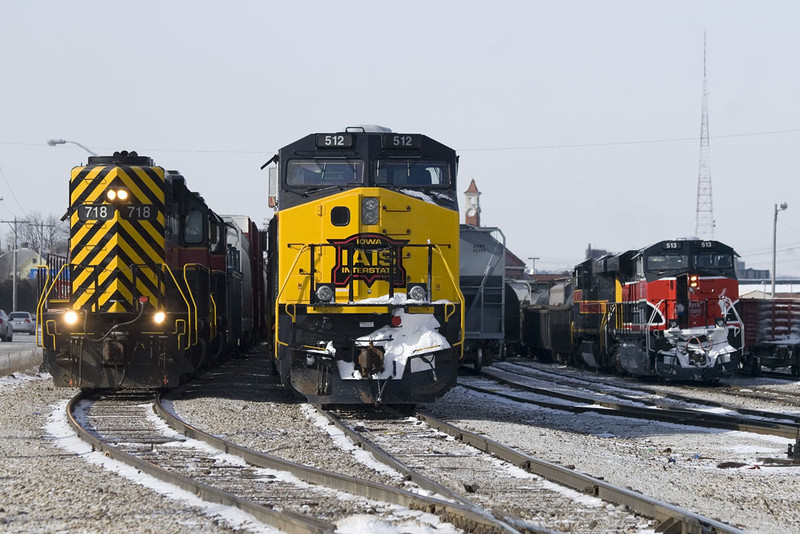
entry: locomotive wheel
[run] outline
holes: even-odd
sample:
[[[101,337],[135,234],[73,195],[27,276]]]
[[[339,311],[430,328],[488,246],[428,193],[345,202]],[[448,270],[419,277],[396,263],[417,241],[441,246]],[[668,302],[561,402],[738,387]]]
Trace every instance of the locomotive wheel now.
[[[480,372],[483,366],[483,347],[478,347],[475,354],[473,367],[475,372]]]

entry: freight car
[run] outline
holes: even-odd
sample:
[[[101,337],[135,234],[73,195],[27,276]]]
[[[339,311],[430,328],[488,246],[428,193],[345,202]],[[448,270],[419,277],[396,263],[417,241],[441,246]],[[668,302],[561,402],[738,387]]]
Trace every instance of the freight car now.
[[[49,267],[40,269],[41,295],[37,310],[37,322],[42,326],[36,342],[43,350],[44,367],[52,374],[56,387],[128,389],[174,387],[219,358],[227,350],[244,346],[265,330],[261,310],[253,303],[264,302],[262,246],[256,227],[246,218],[223,218],[211,210],[200,195],[189,190],[182,175],[155,165],[151,158],[122,150],[111,155],[90,157],[86,166],[75,167],[70,176],[68,217],[70,221],[69,259],[54,258]]]
[[[381,127],[352,127],[343,132],[310,134],[282,148],[265,166],[270,165],[270,203],[277,210],[269,225],[269,297],[272,307],[274,362],[282,381],[310,401],[325,404],[411,404],[431,401],[455,385],[464,343],[464,307],[459,285],[459,229],[456,184],[457,157],[454,150],[422,134],[395,133]]]
[[[465,302],[465,361],[472,362],[474,369],[479,371],[484,364],[490,364],[496,358],[503,359],[505,350],[505,298],[506,292],[505,267],[505,237],[499,228],[460,225],[460,259],[459,264],[460,286]]]
[[[744,353],[742,359],[742,366],[744,370],[754,374],[760,372],[762,366],[771,369],[789,368],[792,375],[800,375],[800,300],[788,298],[741,298],[738,303],[737,308],[744,324]]]
[[[527,306],[522,311],[525,346],[530,353],[553,355],[570,363],[640,376],[655,376],[669,380],[713,381],[732,373],[738,367],[742,346],[742,324],[734,306],[738,300],[738,284],[734,267],[735,250],[717,241],[683,239],[660,242],[645,248],[585,261],[574,268],[571,279],[572,292],[561,305]]]

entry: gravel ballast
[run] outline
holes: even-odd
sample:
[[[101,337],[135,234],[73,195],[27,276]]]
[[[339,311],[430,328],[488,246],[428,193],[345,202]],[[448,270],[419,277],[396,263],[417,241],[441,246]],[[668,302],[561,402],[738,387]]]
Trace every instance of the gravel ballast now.
[[[785,457],[787,440],[733,431],[711,431],[690,427],[585,414],[578,416],[502,401],[458,388],[424,408],[468,430],[482,433],[531,454],[632,489],[749,531],[764,533],[800,532],[800,467],[766,467],[759,457]],[[132,532],[239,532],[266,531],[225,509],[163,494],[165,489],[145,486],[148,482],[115,473],[98,463],[100,453],[77,452],[54,416],[78,390],[54,388],[48,376],[30,376],[26,379],[0,379],[0,456],[0,531],[19,532],[102,532],[110,530]],[[176,413],[199,427],[253,448],[327,469],[397,485],[398,474],[381,469],[352,450],[336,445],[309,407],[275,385],[264,361],[255,359],[236,363],[246,369],[250,379],[231,388],[224,368],[187,389],[187,397],[172,402]],[[799,386],[787,383],[788,391]]]

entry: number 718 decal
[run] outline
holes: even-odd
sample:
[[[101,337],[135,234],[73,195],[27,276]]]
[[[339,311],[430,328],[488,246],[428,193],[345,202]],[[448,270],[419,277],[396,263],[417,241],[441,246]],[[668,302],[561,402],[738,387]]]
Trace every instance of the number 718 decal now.
[[[84,220],[112,220],[118,209],[122,219],[129,220],[157,220],[158,210],[153,205],[145,204],[138,204],[124,205],[117,207],[110,204],[88,204],[79,206],[79,219]]]

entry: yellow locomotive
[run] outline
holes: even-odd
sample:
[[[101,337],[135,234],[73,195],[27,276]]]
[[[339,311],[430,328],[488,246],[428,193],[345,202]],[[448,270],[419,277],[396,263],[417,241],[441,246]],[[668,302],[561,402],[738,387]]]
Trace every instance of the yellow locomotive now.
[[[183,175],[155,165],[151,158],[122,150],[110,156],[90,157],[87,165],[73,168],[69,184],[70,257],[40,270],[42,290],[36,317],[41,329],[37,342],[43,349],[44,367],[52,374],[55,386],[90,388],[158,388],[175,386],[222,354],[224,350],[252,340],[263,324],[256,305],[263,300],[261,241],[253,225],[244,217],[221,217],[212,211],[200,195],[188,189]]]
[[[430,401],[454,387],[464,348],[463,299],[459,287],[459,227],[456,183],[457,157],[454,150],[424,135],[395,133],[383,128],[354,127],[343,132],[311,134],[279,150],[270,163],[270,203],[277,210],[268,227],[269,308],[272,314],[274,359],[282,381],[311,401],[326,404],[368,403],[407,404]]]

